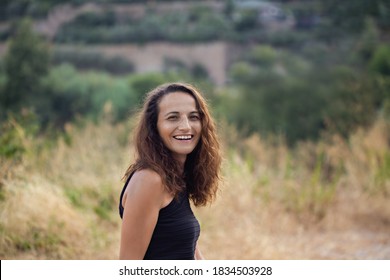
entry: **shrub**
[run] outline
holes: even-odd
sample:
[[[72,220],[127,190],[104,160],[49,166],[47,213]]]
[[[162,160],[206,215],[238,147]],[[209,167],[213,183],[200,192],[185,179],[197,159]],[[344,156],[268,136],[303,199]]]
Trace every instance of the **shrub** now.
[[[380,74],[384,76],[390,76],[390,47],[387,45],[380,45],[375,51],[373,56],[369,64],[369,68],[372,72]]]

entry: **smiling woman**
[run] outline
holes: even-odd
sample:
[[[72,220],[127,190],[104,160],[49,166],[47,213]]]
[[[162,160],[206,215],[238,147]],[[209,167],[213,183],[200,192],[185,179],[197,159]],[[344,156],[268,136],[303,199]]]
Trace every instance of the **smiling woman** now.
[[[200,135],[202,128],[201,121],[198,110],[197,111],[195,100],[192,96],[186,93],[178,91],[165,96],[161,100],[159,106],[160,111],[158,118],[157,126],[159,134],[164,144],[171,152],[173,157],[184,166],[187,155],[191,153],[195,148],[199,141]]]
[[[136,161],[130,165],[125,175],[126,181],[121,194],[119,209],[122,222],[120,253],[120,259],[203,259],[197,244],[200,233],[200,226],[191,209],[190,200],[197,206],[204,205],[212,201],[216,193],[220,176],[221,159],[218,140],[215,127],[206,103],[200,92],[191,85],[179,83],[173,83],[159,86],[148,94],[139,117],[138,127],[135,132],[136,154]]]

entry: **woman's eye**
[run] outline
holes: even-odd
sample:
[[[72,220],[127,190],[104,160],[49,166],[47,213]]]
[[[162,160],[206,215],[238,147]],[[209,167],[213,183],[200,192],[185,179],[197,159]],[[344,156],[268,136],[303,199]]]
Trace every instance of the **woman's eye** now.
[[[193,115],[189,117],[191,118],[189,119],[194,120],[199,120],[200,119],[198,115]]]
[[[173,120],[171,121],[176,120],[177,120],[178,117],[176,116],[170,116],[169,115],[168,120]]]

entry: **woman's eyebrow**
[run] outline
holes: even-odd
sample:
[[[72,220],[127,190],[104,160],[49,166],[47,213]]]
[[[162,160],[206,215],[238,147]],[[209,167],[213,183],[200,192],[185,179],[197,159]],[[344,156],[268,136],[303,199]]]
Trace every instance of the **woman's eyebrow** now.
[[[167,113],[166,112],[165,116],[172,115],[170,114],[174,115],[181,114],[177,111],[171,111]]]
[[[177,111],[170,111],[172,112],[168,112],[164,115],[166,116],[171,115],[178,115],[181,113]],[[197,110],[189,112],[189,114],[199,114],[199,112],[200,111]]]

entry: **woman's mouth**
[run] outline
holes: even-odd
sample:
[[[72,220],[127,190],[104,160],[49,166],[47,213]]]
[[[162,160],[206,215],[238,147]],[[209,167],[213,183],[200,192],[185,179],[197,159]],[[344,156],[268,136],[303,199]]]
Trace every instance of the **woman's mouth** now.
[[[176,135],[178,136],[173,136],[173,138],[175,138],[177,140],[191,140],[193,137],[193,135]]]

